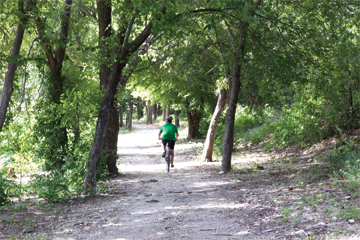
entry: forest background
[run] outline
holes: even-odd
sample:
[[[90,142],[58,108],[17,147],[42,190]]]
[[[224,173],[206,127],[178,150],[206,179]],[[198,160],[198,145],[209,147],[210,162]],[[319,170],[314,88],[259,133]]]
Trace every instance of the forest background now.
[[[356,1],[329,1],[203,0],[136,1],[126,0],[68,0],[62,1],[12,0],[0,2],[0,31],[1,35],[0,56],[0,77],[2,85],[0,103],[0,172],[0,205],[7,205],[14,196],[21,198],[22,194],[34,194],[49,201],[62,201],[83,194],[96,194],[96,182],[120,173],[116,152],[119,129],[124,125],[131,131],[132,118],[152,124],[160,116],[173,115],[188,128],[188,139],[206,137],[202,155],[202,161],[222,161],[221,172],[230,172],[232,151],[241,143],[259,144],[266,151],[290,148],[302,149],[334,137],[338,139],[335,147],[328,150],[326,176],[345,178],[359,184],[360,151],[354,139],[349,137],[359,128],[360,106],[359,72],[360,50],[359,41],[360,3]],[[31,176],[27,183],[12,180],[14,170],[18,176]]]

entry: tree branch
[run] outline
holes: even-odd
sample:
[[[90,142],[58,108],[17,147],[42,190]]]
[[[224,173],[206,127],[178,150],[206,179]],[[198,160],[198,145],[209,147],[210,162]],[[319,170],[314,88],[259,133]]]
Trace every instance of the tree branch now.
[[[65,0],[64,14],[64,18],[61,24],[60,39],[61,43],[55,55],[56,60],[57,58],[57,62],[59,65],[59,69],[61,72],[63,60],[65,55],[66,48],[66,44],[68,39],[68,35],[70,20],[70,16],[71,10],[72,0]]]
[[[138,7],[135,7],[135,10],[132,18],[128,26],[125,37],[123,46],[127,46],[128,44],[129,38],[131,31],[132,27],[134,23],[135,18],[138,12]]]
[[[18,108],[18,113],[19,115],[20,108],[23,102],[25,97],[26,81],[27,80],[26,75],[27,64],[26,63],[24,69],[23,84],[22,97],[20,102],[17,108]],[[36,40],[40,39],[40,37],[36,37],[32,42],[28,52],[27,54],[27,58],[29,58],[30,53],[33,46]]]

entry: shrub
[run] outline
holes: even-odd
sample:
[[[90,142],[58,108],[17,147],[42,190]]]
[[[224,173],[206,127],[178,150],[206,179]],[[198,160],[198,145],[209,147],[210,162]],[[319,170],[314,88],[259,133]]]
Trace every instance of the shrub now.
[[[325,110],[323,107],[321,100],[306,99],[306,100],[295,102],[290,109],[283,108],[282,114],[282,119],[276,123],[274,123],[275,129],[273,133],[271,138],[273,145],[279,148],[284,148],[289,146],[294,145],[301,147],[306,147],[322,139],[325,134],[327,130],[326,125],[324,125],[326,116],[325,115]]]
[[[360,159],[360,148],[355,145],[350,143],[349,145],[339,146],[341,147],[331,149],[326,155],[326,159],[329,164],[329,170],[332,175],[340,177],[345,177],[348,179],[356,179],[359,177]]]
[[[200,138],[205,138],[207,134],[208,129],[211,121],[212,115],[208,115],[210,116],[203,116],[200,121],[199,129],[198,134]]]
[[[84,191],[84,180],[86,172],[85,170],[88,159],[88,154],[91,144],[85,141],[82,144],[78,143],[74,149],[69,149],[61,169],[55,169],[44,174],[35,174],[30,184],[29,192],[38,194],[39,197],[51,202],[65,202],[69,198],[78,196]],[[97,180],[100,181],[108,179],[109,172],[103,167],[106,160],[105,156],[98,161],[97,166],[98,170],[97,175]]]
[[[11,203],[10,198],[15,196],[18,195],[19,191],[19,187],[15,182],[15,181],[7,179],[6,178],[5,176],[0,176],[0,206],[2,206],[7,205]]]
[[[4,177],[0,177],[0,206],[6,205],[10,202],[9,199],[9,195],[7,194],[6,187],[6,182],[5,184],[6,179]]]

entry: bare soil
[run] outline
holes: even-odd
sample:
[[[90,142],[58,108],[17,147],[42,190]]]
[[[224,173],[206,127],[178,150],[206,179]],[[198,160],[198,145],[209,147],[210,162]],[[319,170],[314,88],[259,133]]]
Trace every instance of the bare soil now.
[[[244,145],[233,157],[233,172],[226,174],[219,174],[220,162],[206,163],[198,161],[203,141],[178,141],[175,147],[175,166],[168,174],[165,170],[165,161],[161,156],[162,150],[157,135],[159,126],[134,124],[136,131],[119,136],[119,147],[121,175],[102,185],[103,191],[96,197],[71,200],[66,204],[49,204],[45,202],[24,202],[5,209],[0,214],[0,239],[166,239],[360,239],[359,230],[360,222],[356,210],[360,207],[359,188],[350,188],[349,183],[339,179],[330,179],[325,174],[325,167],[321,162],[321,152],[279,152],[265,153],[261,149]]]

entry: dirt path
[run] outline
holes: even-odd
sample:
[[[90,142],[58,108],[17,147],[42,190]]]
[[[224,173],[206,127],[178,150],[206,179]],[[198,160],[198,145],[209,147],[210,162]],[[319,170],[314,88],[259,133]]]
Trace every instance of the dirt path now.
[[[340,182],[335,185],[332,180],[321,178],[321,166],[313,169],[310,164],[315,161],[312,154],[301,156],[276,156],[254,149],[234,154],[233,172],[226,175],[219,175],[220,162],[206,163],[199,162],[196,152],[201,143],[179,141],[176,146],[175,167],[169,173],[165,172],[165,162],[161,155],[160,141],[156,139],[159,127],[135,124],[136,132],[119,135],[119,147],[121,176],[113,179],[104,185],[108,188],[99,196],[62,204],[48,205],[48,210],[32,205],[28,209],[12,212],[12,216],[6,216],[9,212],[2,213],[1,217],[3,226],[0,238],[7,239],[14,235],[16,239],[33,237],[31,239],[144,239],[358,239],[360,226],[357,218],[353,220],[338,214],[343,209],[349,209],[351,205],[360,205],[359,198],[346,191],[346,186]]]
[[[248,235],[247,227],[241,224],[235,212],[239,205],[235,196],[229,197],[226,189],[230,187],[229,182],[213,177],[218,175],[216,168],[219,164],[201,164],[193,159],[194,151],[190,150],[194,145],[181,143],[176,146],[175,168],[171,169],[170,173],[166,173],[164,159],[160,157],[161,153],[161,144],[157,139],[158,127],[139,125],[135,125],[136,132],[129,134],[121,135],[119,139],[119,153],[121,157],[121,169],[124,175],[112,182],[113,190],[118,196],[110,201],[100,203],[108,214],[108,227],[88,230],[92,232],[92,238],[96,239],[101,236],[105,239],[233,239]]]

